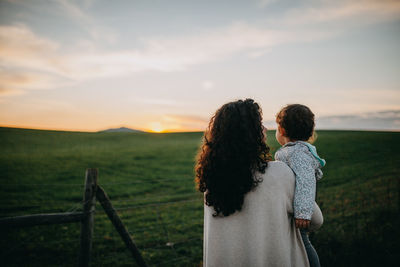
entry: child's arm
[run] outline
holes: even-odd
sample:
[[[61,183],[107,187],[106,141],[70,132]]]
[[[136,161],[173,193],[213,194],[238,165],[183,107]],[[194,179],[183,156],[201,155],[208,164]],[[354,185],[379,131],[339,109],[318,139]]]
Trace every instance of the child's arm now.
[[[293,153],[288,162],[289,167],[294,171],[296,178],[294,200],[294,215],[295,219],[300,219],[310,221],[314,210],[315,194],[316,186],[315,171],[312,165],[312,160],[307,154],[303,153]],[[303,225],[304,223],[299,222],[295,224]]]

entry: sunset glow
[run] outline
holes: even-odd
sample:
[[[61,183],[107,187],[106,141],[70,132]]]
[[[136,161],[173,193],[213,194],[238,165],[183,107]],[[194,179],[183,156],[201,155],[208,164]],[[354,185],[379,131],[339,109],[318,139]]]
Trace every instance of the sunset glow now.
[[[157,122],[155,122],[151,124],[151,132],[160,133],[164,131],[164,129],[161,123]]]
[[[359,120],[348,120],[346,116],[364,117],[371,113],[387,112],[384,119],[376,118],[376,129],[399,129],[400,93],[400,1],[365,0],[362,4],[355,0],[331,1],[297,1],[293,2],[256,0],[234,2],[226,1],[211,4],[206,1],[138,1],[73,0],[39,1],[0,1],[0,126],[89,131],[96,131],[119,126],[155,132],[184,131],[203,131],[216,110],[226,102],[246,98],[253,98],[262,106],[264,121],[273,121],[277,110],[289,103],[301,103],[309,106],[313,111],[329,127],[362,127],[363,123],[353,124]],[[340,123],[336,123],[336,116],[342,118]],[[372,118],[368,125],[375,127]]]

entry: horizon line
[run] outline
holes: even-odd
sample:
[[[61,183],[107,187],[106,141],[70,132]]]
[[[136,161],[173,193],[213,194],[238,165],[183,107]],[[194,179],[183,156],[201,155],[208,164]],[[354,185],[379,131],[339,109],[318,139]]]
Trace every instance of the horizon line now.
[[[65,132],[88,133],[108,133],[104,131],[114,128],[108,128],[104,130],[97,130],[92,131],[88,130],[80,130],[53,128],[55,129],[47,128],[33,128],[20,126],[0,125],[0,128],[16,129],[27,130],[48,131]],[[400,132],[400,129],[377,129],[379,128],[374,129],[352,128],[327,128],[318,128],[314,130],[317,131],[351,131],[374,132]],[[166,130],[158,132],[149,130],[145,130],[135,129],[127,127],[122,126],[116,128],[128,128],[134,131],[137,130],[141,132],[111,132],[109,133],[139,133],[137,134],[144,133],[158,134],[179,133],[193,133],[204,132],[205,130]],[[267,131],[275,131],[277,128],[268,128]]]

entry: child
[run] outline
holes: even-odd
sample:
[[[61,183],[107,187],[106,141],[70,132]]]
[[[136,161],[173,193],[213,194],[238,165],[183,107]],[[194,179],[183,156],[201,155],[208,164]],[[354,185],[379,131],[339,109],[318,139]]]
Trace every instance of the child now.
[[[294,104],[285,106],[277,115],[276,120],[278,127],[276,134],[276,139],[283,146],[275,153],[275,159],[286,163],[292,169],[295,174],[296,179],[294,201],[294,215],[296,228],[300,228],[301,234],[306,250],[311,267],[320,266],[318,255],[309,241],[307,232],[313,212],[316,192],[316,181],[322,178],[322,174],[321,168],[326,164],[324,160],[319,157],[314,146],[307,142],[313,136],[314,130],[314,115],[308,107],[298,104]]]

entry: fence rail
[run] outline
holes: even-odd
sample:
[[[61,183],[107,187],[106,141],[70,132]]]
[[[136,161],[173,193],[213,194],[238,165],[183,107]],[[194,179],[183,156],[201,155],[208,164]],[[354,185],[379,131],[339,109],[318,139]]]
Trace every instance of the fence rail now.
[[[22,227],[26,227],[39,225],[60,224],[76,222],[81,222],[86,216],[84,212],[66,212],[64,213],[38,214],[12,217],[4,218],[0,219],[0,227],[15,228]]]
[[[98,169],[87,169],[85,177],[85,187],[82,204],[83,208],[83,212],[77,212],[73,211],[61,213],[38,214],[10,217],[0,219],[0,227],[6,228],[13,228],[28,227],[40,225],[46,225],[72,223],[81,222],[80,247],[78,261],[78,266],[89,266],[92,247],[94,219],[95,214],[96,198],[97,198],[106,213],[132,255],[137,264],[142,267],[147,265],[128,231],[124,225],[103,188],[99,186],[97,182],[98,176]]]

